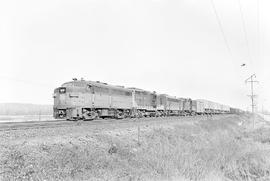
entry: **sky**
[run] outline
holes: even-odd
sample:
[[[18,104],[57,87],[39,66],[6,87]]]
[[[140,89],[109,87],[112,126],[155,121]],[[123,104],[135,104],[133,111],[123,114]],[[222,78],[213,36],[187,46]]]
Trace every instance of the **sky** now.
[[[268,51],[270,47],[270,1],[264,0],[259,0],[259,9],[257,5],[258,0],[240,0],[240,5],[238,0],[213,0],[219,20],[217,18],[210,0],[56,0],[48,0],[44,1],[36,0],[0,0],[0,79],[1,83],[0,96],[0,103],[13,102],[43,104],[53,104],[52,92],[55,88],[75,77],[87,80],[100,81],[115,85],[123,85],[129,87],[135,87],[179,97],[202,98],[247,110],[252,103],[247,95],[250,94],[250,84],[245,84],[245,80],[255,72],[258,82],[255,86],[255,92],[258,96],[257,102],[259,110],[263,108],[270,110],[270,51]],[[228,47],[226,45],[222,31],[224,32]],[[243,20],[242,22],[240,7],[242,8]],[[247,65],[242,67],[243,62]],[[245,31],[247,36],[245,40]]]

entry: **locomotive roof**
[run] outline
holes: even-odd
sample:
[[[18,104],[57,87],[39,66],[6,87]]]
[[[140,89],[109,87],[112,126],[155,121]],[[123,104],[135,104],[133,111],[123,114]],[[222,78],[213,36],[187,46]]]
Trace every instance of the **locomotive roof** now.
[[[109,88],[125,91],[129,91],[129,92],[133,90],[141,92],[152,93],[153,93],[153,92],[133,87],[125,88],[127,87],[116,85],[111,85],[103,82],[97,81],[92,81],[78,80],[74,80],[72,81],[67,82],[61,85],[63,86],[67,86],[69,84],[74,84],[72,85],[76,84],[74,83],[81,84],[81,86],[85,86],[90,84],[93,85],[100,87]]]
[[[175,96],[171,96],[167,94],[159,94],[160,96],[164,96],[171,99],[175,99],[180,100],[185,99],[187,98],[180,98]]]
[[[133,87],[130,87],[126,89],[134,90],[140,92],[151,93],[155,93],[150,91],[149,91],[138,88]]]
[[[133,91],[126,88],[123,86],[116,85],[112,85],[105,83],[97,81],[96,82],[94,81],[86,81],[88,85],[89,84],[95,85],[101,87],[102,87],[106,88],[104,87],[109,88],[115,89],[119,90],[132,92],[130,91]]]
[[[147,93],[152,93],[156,94],[156,92],[154,91],[155,92],[148,91],[141,89],[133,87],[125,88],[127,87],[116,85],[112,85],[98,81],[90,81],[80,80],[74,79],[73,81],[65,82],[66,83],[62,84],[62,87],[67,87],[71,86],[77,87],[75,86],[82,87],[89,85],[94,85],[99,87],[108,88],[124,91],[126,91],[130,92],[135,90],[135,91]],[[199,102],[214,104],[230,108],[232,107],[225,105],[221,104],[211,101],[203,99],[198,99],[195,101],[201,101]],[[157,94],[159,96],[165,96],[169,98],[181,100],[182,99],[188,100],[191,98],[185,98],[172,96],[165,94]],[[237,109],[243,111],[240,109],[236,108],[232,108],[233,109]],[[78,85],[75,85],[76,84]]]
[[[110,88],[124,91],[132,91],[132,90],[125,88],[123,87],[125,86],[120,86],[112,85],[98,81],[89,81],[79,80],[75,80],[73,81],[67,82],[61,85],[64,86],[66,85],[64,84],[68,85],[66,84],[71,84],[75,85],[73,84],[78,83],[84,86],[89,85],[94,85],[100,87],[106,88]]]
[[[213,104],[224,106],[227,107],[231,107],[230,106],[218,103],[211,101],[203,99],[198,99],[196,100],[201,102]]]

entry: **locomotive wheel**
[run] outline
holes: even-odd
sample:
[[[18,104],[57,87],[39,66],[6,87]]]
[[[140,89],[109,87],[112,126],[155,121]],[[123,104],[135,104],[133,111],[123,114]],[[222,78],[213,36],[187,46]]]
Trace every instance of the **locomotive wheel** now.
[[[91,113],[85,114],[83,116],[83,120],[86,121],[92,121],[99,118],[98,114],[96,112],[92,111]]]

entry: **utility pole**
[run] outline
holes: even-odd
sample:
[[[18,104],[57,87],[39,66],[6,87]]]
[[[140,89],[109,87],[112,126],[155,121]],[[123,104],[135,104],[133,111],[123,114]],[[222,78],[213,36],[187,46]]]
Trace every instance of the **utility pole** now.
[[[247,95],[251,97],[251,99],[252,105],[251,103],[252,108],[253,124],[253,128],[255,128],[255,106],[256,106],[254,102],[254,97],[255,99],[256,95],[254,95],[254,85],[252,84],[257,83],[259,82],[253,79],[256,78],[256,75],[254,74],[252,75],[247,79],[246,78],[245,83],[250,83],[251,85],[251,95]]]

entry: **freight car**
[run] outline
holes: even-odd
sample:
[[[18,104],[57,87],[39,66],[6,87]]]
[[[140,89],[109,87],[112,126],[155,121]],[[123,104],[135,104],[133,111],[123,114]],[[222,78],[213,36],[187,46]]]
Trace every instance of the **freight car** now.
[[[234,110],[229,107],[205,100],[194,100],[187,98],[179,98],[163,94],[157,94],[156,92],[152,92],[137,88],[126,88],[122,86],[116,86],[97,81],[89,81],[73,79],[73,81],[67,82],[60,87],[55,89],[53,97],[54,97],[54,117],[58,119],[61,118],[69,120],[76,120],[81,119],[86,120],[90,120],[98,118],[107,118],[105,117],[114,118],[136,117],[165,116],[180,116],[193,115],[227,113]]]
[[[244,112],[243,110],[236,108],[234,108],[230,107],[229,110],[230,108],[230,113],[235,114],[240,114]]]
[[[203,111],[207,114],[219,114],[230,113],[230,107],[225,105],[210,101],[202,99],[201,99],[196,100],[202,102],[202,103],[204,106],[205,111]]]
[[[192,103],[192,112],[191,110],[192,114],[193,115],[197,114],[199,115],[203,115],[205,112],[205,107],[203,102],[198,100],[193,100]]]

